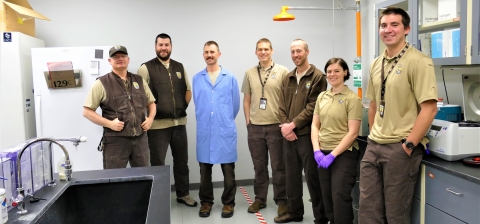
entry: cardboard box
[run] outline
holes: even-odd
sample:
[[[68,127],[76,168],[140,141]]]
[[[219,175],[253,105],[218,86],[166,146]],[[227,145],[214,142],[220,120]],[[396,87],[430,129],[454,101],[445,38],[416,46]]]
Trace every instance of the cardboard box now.
[[[419,18],[418,16],[419,21],[419,25],[423,25],[430,22],[436,22],[438,19],[438,0],[424,0],[418,2],[419,10]]]
[[[34,11],[27,0],[0,0],[0,31],[10,31],[21,32],[30,36],[35,37],[35,18],[41,19],[49,21],[51,20],[36,11]]]
[[[460,1],[458,0],[438,0],[438,21],[450,19],[454,19],[455,18],[460,17]]]

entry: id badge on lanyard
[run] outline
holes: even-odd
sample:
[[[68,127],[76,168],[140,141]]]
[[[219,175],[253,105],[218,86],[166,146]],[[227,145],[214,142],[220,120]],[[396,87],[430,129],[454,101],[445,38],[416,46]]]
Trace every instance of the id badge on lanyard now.
[[[260,73],[260,64],[257,68],[257,72],[259,77],[260,82],[262,86],[262,98],[261,96],[260,101],[259,108],[263,110],[266,110],[267,103],[267,99],[264,96],[264,91],[265,85],[267,81],[270,74],[271,70],[267,73],[264,81],[262,82],[261,76]],[[273,63],[272,70],[275,65],[275,63]]]
[[[260,109],[265,110],[266,108],[267,103],[267,99],[262,97],[261,99],[260,97],[260,102],[259,107]]]
[[[381,101],[380,104],[379,112],[381,117],[383,118],[384,114],[385,106],[385,102],[383,101]]]

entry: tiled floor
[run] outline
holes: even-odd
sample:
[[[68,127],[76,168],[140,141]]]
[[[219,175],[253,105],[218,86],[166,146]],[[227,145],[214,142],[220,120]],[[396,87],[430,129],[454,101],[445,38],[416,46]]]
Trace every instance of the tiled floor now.
[[[242,192],[238,188],[243,186],[238,186],[236,196],[236,204],[233,217],[229,218],[222,218],[221,215],[222,206],[221,199],[223,188],[215,188],[214,193],[215,199],[210,216],[207,218],[202,218],[198,216],[200,205],[196,207],[188,207],[182,204],[177,203],[176,200],[175,192],[172,192],[171,197],[171,223],[174,224],[260,224],[260,223],[255,214],[246,212],[249,205]],[[277,207],[273,200],[273,189],[270,184],[266,208],[260,210],[261,213],[266,223],[274,223],[273,219],[277,216]],[[295,223],[307,223],[312,224],[314,220],[310,202],[308,201],[310,197],[305,182],[304,184],[303,196],[305,207],[305,212],[303,222],[292,222]],[[253,201],[254,199],[253,186],[245,186],[243,187]],[[199,202],[198,194],[198,190],[191,190],[190,195]]]

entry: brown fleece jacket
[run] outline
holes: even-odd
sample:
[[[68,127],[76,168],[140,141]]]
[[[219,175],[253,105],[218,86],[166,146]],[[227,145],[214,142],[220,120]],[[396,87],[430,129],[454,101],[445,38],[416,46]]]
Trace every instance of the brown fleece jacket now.
[[[316,101],[319,94],[327,89],[327,82],[326,77],[323,72],[318,69],[312,64],[310,64],[311,67],[307,70],[306,74],[301,78],[299,84],[297,84],[296,72],[297,68],[287,74],[282,83],[282,91],[279,98],[279,110],[278,117],[281,124],[286,123],[294,122],[297,127],[293,130],[297,136],[309,134],[311,130],[311,124]]]

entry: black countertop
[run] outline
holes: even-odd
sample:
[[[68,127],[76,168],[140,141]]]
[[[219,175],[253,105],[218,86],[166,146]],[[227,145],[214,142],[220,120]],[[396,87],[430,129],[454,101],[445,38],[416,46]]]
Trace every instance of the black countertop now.
[[[470,181],[480,185],[480,166],[469,165],[464,163],[460,160],[461,161],[447,161],[435,156],[431,155],[424,155],[422,162],[424,164],[438,169],[446,172],[453,175]]]
[[[8,214],[9,218],[7,223],[35,223],[40,217],[60,196],[69,186],[102,183],[125,182],[139,180],[152,180],[152,185],[146,223],[150,224],[159,223],[170,223],[170,202],[171,198],[170,193],[170,166],[154,166],[152,167],[145,167],[118,169],[73,172],[71,181],[56,181],[56,186],[52,187],[45,187],[36,193],[34,196],[45,199],[33,204],[27,201],[31,198],[27,197],[26,209],[28,210],[27,214],[19,215],[15,212],[19,211],[14,207]]]
[[[461,161],[447,161],[433,155],[424,155],[423,160],[422,158],[422,163],[428,166],[432,166],[433,167],[451,174],[464,179],[468,180],[477,184],[480,184],[480,166],[469,165],[464,163]],[[367,137],[362,136],[357,138],[358,142],[359,140],[361,150],[365,150],[365,148],[362,149],[362,145],[365,145],[367,142]]]

